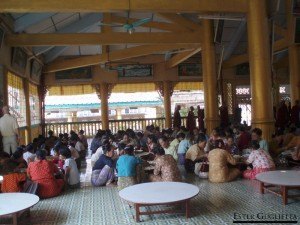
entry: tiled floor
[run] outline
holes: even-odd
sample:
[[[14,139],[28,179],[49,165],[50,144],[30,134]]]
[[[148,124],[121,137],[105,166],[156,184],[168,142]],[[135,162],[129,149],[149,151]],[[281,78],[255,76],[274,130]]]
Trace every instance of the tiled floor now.
[[[187,220],[182,213],[176,214],[163,214],[151,216],[142,216],[140,224],[145,225],[159,225],[196,224],[194,225],[207,224],[217,225],[220,224],[233,224],[233,218],[235,213],[244,214],[253,214],[262,213],[267,214],[271,213],[282,214],[293,214],[297,216],[300,224],[300,198],[296,201],[292,199],[287,206],[282,206],[282,199],[276,196],[269,194],[261,195],[258,190],[258,182],[254,181],[239,180],[234,182],[219,184],[214,184],[210,183],[206,180],[202,180],[191,175],[187,180],[200,188],[200,192],[198,196],[193,199],[191,203],[191,218]],[[119,198],[117,188],[111,187],[92,188],[89,182],[90,176],[89,162],[88,164],[87,173],[81,175],[82,184],[82,188],[75,191],[69,191],[56,198],[43,200],[31,209],[31,222],[25,221],[21,224],[52,225],[57,224],[80,225],[89,225],[93,224],[98,225],[125,225],[135,224],[133,217],[135,211]]]

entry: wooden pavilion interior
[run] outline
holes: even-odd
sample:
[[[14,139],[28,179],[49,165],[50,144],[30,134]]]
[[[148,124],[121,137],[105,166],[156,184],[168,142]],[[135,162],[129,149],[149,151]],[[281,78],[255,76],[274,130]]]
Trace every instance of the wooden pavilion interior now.
[[[102,124],[104,129],[108,129],[107,102],[109,94],[115,90],[134,92],[136,90],[159,90],[164,97],[166,127],[171,127],[170,95],[174,89],[192,90],[201,87],[205,94],[205,121],[208,132],[219,123],[218,109],[219,105],[218,95],[222,96],[221,104],[229,106],[229,114],[233,114],[237,101],[235,90],[238,85],[249,85],[251,90],[252,124],[263,129],[264,138],[269,139],[274,129],[274,119],[271,113],[280,100],[279,91],[279,84],[288,84],[290,88],[290,99],[292,103],[299,98],[298,47],[295,41],[295,28],[296,18],[293,12],[293,1],[249,1],[245,0],[207,1],[203,0],[179,1],[154,1],[156,2],[127,0],[115,2],[90,0],[84,1],[54,1],[48,2],[32,1],[28,2],[8,1],[0,1],[2,44],[0,57],[2,83],[2,104],[9,104],[7,86],[14,75],[21,79],[27,112],[23,122],[28,143],[41,129],[37,129],[43,122],[43,111],[39,112],[40,122],[32,127],[29,97],[33,91],[38,94],[37,102],[42,110],[46,91],[79,94],[97,92],[101,100]],[[135,78],[131,77],[120,78],[117,70],[124,65],[152,65],[152,76]],[[73,74],[73,79],[59,76],[78,72],[80,76]],[[241,67],[243,75],[238,75]],[[186,74],[182,68],[191,72]],[[125,27],[133,24],[137,27]]]
[[[54,0],[50,1],[38,0],[23,1],[17,0],[0,0],[0,106],[8,105],[18,120],[22,145],[27,144],[40,134],[44,134],[49,127],[45,122],[45,95],[76,95],[96,93],[99,97],[101,116],[98,129],[111,129],[112,123],[109,119],[108,99],[112,93],[159,91],[163,98],[164,114],[163,123],[165,128],[172,127],[171,98],[173,91],[203,90],[204,94],[205,125],[208,134],[220,124],[219,106],[227,106],[230,118],[233,118],[235,110],[241,102],[251,105],[251,125],[262,130],[264,139],[270,140],[275,129],[275,122],[273,108],[278,106],[281,100],[280,86],[285,85],[290,92],[285,96],[293,105],[300,97],[300,75],[299,21],[299,1],[287,0],[122,0],[115,1],[105,0]],[[209,217],[214,224],[229,224],[233,221],[226,215],[219,220],[207,212],[218,212],[218,203],[213,200],[214,209],[205,208],[208,217],[202,224],[209,224]],[[241,182],[235,187],[229,184],[223,189],[218,186],[215,190],[223,196],[232,189],[241,191],[238,196],[244,196],[253,184],[243,187]],[[157,224],[181,224],[186,222],[177,218],[162,217]],[[59,223],[57,218],[51,221],[55,224],[79,224],[76,218],[65,218]],[[254,210],[259,204],[267,208],[268,204],[255,195],[256,203],[244,210]],[[117,218],[113,224],[130,224],[130,218],[121,212],[122,221]],[[299,204],[285,208],[286,212],[299,212]],[[242,99],[236,91],[237,87],[247,87]],[[84,224],[96,224],[85,214],[82,220]],[[270,197],[269,201],[278,213],[282,209],[276,206],[276,202]],[[124,210],[122,204],[114,197],[118,210]],[[108,196],[113,194],[111,190],[101,190]],[[199,215],[190,224],[198,224]],[[206,188],[215,188],[210,184],[205,182]],[[80,199],[84,202],[84,190],[80,195]],[[38,207],[44,211],[46,202]],[[110,221],[102,220],[101,224],[108,224]],[[46,220],[42,222],[33,224],[48,224]],[[244,201],[252,201],[248,195]],[[223,198],[225,203],[233,200]],[[72,193],[67,196],[72,198],[76,195]],[[62,197],[59,201],[64,202],[66,197]],[[42,216],[38,212],[33,217]],[[54,204],[52,199],[48,204]]]

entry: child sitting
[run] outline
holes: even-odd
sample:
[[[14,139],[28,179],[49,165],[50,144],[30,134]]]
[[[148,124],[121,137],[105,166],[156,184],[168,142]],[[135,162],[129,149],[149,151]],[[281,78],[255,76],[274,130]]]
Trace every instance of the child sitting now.
[[[70,188],[79,188],[80,186],[80,178],[79,173],[76,162],[75,161],[72,157],[72,156],[71,152],[69,148],[65,146],[61,146],[59,151],[60,153],[60,159],[64,161],[64,165],[63,168],[65,173],[64,180],[65,178],[65,183],[67,183]]]
[[[257,174],[275,169],[275,165],[271,157],[268,152],[267,153],[264,149],[260,148],[260,145],[258,141],[252,141],[251,144],[251,148],[252,150],[247,160],[248,165],[249,164],[251,163],[253,167],[253,169],[249,169],[243,172],[243,177],[247,179],[255,179]]]

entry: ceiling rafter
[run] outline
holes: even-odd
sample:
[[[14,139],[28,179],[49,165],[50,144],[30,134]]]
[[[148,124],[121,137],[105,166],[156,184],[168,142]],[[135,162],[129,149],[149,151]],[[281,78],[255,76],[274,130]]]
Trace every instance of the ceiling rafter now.
[[[86,15],[79,20],[76,21],[67,26],[64,27],[56,32],[55,31],[56,34],[73,33],[79,33],[87,31],[91,26],[97,23],[101,20],[102,20],[103,16],[101,13],[93,13]],[[33,50],[36,55],[39,55],[48,51],[53,48],[57,50],[53,51],[50,52],[54,53],[53,56],[55,55],[59,56],[59,53],[63,52],[66,48],[66,46],[60,47],[60,48],[49,45],[49,46],[38,47],[34,47]]]
[[[14,26],[14,31],[17,32],[21,32],[27,29],[27,28],[51,17],[56,14],[54,13],[28,13],[30,14],[26,14],[20,18],[15,21]]]
[[[199,48],[200,45],[190,44],[167,44],[165,45],[146,45],[129,48],[108,53],[104,53],[99,55],[89,56],[82,56],[77,58],[71,59],[65,59],[54,62],[46,66],[45,71],[46,73],[53,72],[70,69],[83,67],[88,66],[97,65],[103,63],[117,61],[137,57],[149,55],[159,52],[168,51],[176,49],[187,48]]]
[[[188,29],[191,31],[196,31],[201,32],[202,30],[202,29],[201,25],[194,22],[190,20],[185,18],[182,16],[178,14],[172,13],[159,13],[158,16],[160,16],[172,22],[178,26],[179,25]]]
[[[193,50],[179,53],[174,56],[166,62],[166,66],[167,68],[171,68],[176,66],[182,62],[183,62],[192,56],[196,54],[201,51],[201,47],[194,49]]]
[[[49,13],[54,12],[112,12],[116,11],[147,12],[184,13],[193,13],[203,12],[207,13],[212,12],[247,12],[248,9],[247,4],[248,0],[183,0],[120,0],[116,1],[106,0],[63,0],[65,1],[57,0],[46,1],[36,0],[25,1],[15,0],[0,0],[0,13],[11,13],[9,12],[18,13],[45,12]]]
[[[99,45],[105,45],[128,44],[156,44],[160,45],[167,44],[184,44],[201,43],[201,34],[197,32],[183,33],[166,33],[168,32],[149,33],[145,32],[135,33],[131,34],[123,32],[116,32],[112,33],[83,33],[61,34],[53,33],[47,34],[43,33],[35,34],[21,34],[7,35],[5,39],[7,46],[56,46]]]
[[[245,63],[249,61],[249,57],[248,53],[244,54],[238,55],[233,56],[229,59],[223,62],[223,68],[230,68],[240,64]],[[273,50],[274,48],[274,53],[282,50],[288,47],[288,43],[287,39],[281,39],[279,40],[274,42]]]

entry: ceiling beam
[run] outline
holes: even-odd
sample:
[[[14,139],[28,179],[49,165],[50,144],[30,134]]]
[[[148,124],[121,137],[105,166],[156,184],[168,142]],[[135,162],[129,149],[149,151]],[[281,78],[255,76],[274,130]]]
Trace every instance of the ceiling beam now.
[[[111,22],[111,13],[104,13],[103,19],[103,23],[110,24]],[[101,33],[111,33],[112,31],[112,27],[108,26],[101,26]],[[102,45],[101,47],[101,51],[102,53],[106,53],[110,51],[109,49],[109,45]]]
[[[185,28],[182,27],[175,24],[163,22],[160,22],[150,21],[139,26],[142,27],[153,28],[161,30],[164,30],[172,32],[178,32],[189,31],[189,29]],[[131,23],[138,21],[139,19],[128,18],[116,16],[112,16],[111,18],[111,22],[120,24]]]
[[[99,55],[89,56],[84,56],[72,59],[60,60],[47,65],[44,71],[46,73],[59,71],[88,66],[96,65],[112,61],[117,61],[137,57],[153,54],[158,52],[169,51],[175,49],[188,48],[192,48],[199,47],[199,45],[189,44],[168,44],[166,45],[147,45],[134,47],[121,50],[108,53],[104,53]]]
[[[182,16],[178,14],[172,13],[159,13],[158,16],[162,17],[177,25],[181,25],[179,26],[184,27],[192,31],[197,31],[202,32],[201,25],[194,22],[190,20],[185,18]]]
[[[74,46],[83,45],[105,45],[128,44],[182,44],[201,43],[201,34],[192,32],[190,33],[169,33],[165,32],[157,33],[138,33],[138,32],[131,34],[123,32],[115,32],[113,33],[88,33],[80,34],[82,33],[64,34],[56,34],[52,33],[48,34],[44,33],[34,34],[29,34],[7,35],[6,38],[6,44],[9,46],[69,46],[76,45]]]
[[[65,1],[57,0],[46,1],[36,0],[25,1],[23,0],[0,0],[0,13],[20,13],[43,12],[51,13],[52,12],[104,12],[127,11],[136,12],[138,11],[143,12],[147,12],[186,13],[196,13],[203,12],[207,13],[212,12],[247,12],[248,9],[247,4],[248,0],[183,0],[120,0],[116,1],[106,0],[63,0]]]
[[[30,14],[26,14],[17,19],[14,24],[14,31],[17,32],[21,32],[25,30],[29,27],[38,23],[49,18],[54,15],[56,14],[54,13],[28,13]]]
[[[223,68],[230,68],[240,64],[245,63],[249,61],[249,57],[248,53],[244,54],[243,54],[231,57],[231,58],[223,62]],[[288,47],[288,41],[285,39],[281,39],[279,40],[274,42],[273,48],[273,52],[275,53],[279,51],[281,51]]]
[[[179,53],[174,56],[166,62],[166,66],[167,68],[171,68],[176,66],[182,62],[183,62],[192,56],[196,54],[201,51],[201,47],[194,49],[190,51]]]
[[[100,13],[91,13],[74,22],[63,28],[55,32],[56,34],[71,33],[79,33],[87,31],[91,26],[97,23],[103,19],[103,15]],[[35,55],[39,55],[43,53],[48,51],[54,47],[55,46],[45,46],[41,47],[34,47],[33,50],[35,54]],[[58,48],[56,50],[52,52],[57,52],[53,55],[59,54],[57,53],[64,51],[66,48],[66,46]]]
[[[237,29],[233,34],[233,36],[231,40],[227,46],[224,55],[224,60],[225,60],[229,59],[236,48],[241,39],[246,32],[246,21],[241,21],[238,28]]]

